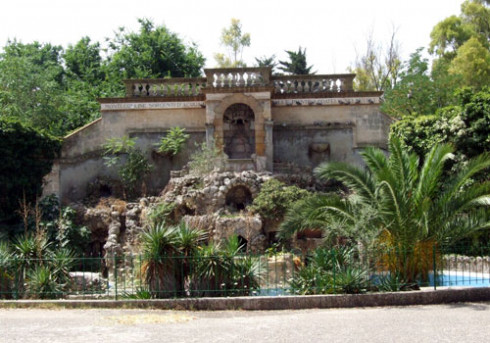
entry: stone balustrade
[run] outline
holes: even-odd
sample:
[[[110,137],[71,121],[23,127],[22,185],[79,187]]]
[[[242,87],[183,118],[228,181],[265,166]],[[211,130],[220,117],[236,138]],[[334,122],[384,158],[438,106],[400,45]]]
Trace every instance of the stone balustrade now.
[[[274,93],[279,94],[315,93],[325,93],[347,91],[351,91],[353,88],[353,80],[356,74],[339,74],[337,75],[299,75],[277,76],[273,77],[272,80],[274,88]]]
[[[171,78],[169,79],[137,79],[125,80],[126,92],[126,97],[169,97],[196,96],[202,94],[202,90],[206,85],[206,78]]]
[[[270,82],[271,68],[219,68],[217,69],[205,69],[206,77],[208,82],[207,84],[208,88],[224,88],[247,87],[269,86]]]
[[[330,93],[352,91],[355,74],[315,75],[299,75],[271,76],[271,68],[263,67],[261,68],[229,68],[205,69],[206,78],[180,78],[158,79],[137,79],[125,80],[126,92],[126,97],[182,97],[203,95],[205,90],[221,90],[233,88],[268,87],[272,87],[274,94]]]

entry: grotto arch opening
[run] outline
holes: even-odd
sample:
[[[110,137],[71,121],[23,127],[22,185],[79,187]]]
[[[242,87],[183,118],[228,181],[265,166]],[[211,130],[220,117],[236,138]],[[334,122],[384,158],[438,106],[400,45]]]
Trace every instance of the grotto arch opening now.
[[[252,203],[252,193],[247,187],[242,185],[237,186],[233,187],[226,193],[225,204],[228,209],[233,212],[239,212],[245,209],[248,205]]]

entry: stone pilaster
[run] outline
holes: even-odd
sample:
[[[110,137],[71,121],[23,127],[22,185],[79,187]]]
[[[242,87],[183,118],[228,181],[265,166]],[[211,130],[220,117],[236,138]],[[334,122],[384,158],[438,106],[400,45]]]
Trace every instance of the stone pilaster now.
[[[266,169],[271,172],[273,171],[273,121],[271,120],[267,120],[264,122],[265,132],[265,141],[264,139],[265,147],[266,165]]]
[[[213,123],[206,123],[206,143],[207,147],[211,149],[213,148],[215,143],[214,136],[215,128]]]

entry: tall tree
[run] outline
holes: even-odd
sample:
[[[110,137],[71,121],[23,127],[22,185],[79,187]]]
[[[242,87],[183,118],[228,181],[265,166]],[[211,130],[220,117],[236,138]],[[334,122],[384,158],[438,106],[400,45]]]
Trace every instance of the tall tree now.
[[[301,75],[316,74],[310,70],[314,67],[312,66],[308,66],[306,58],[306,48],[302,51],[301,47],[299,47],[297,52],[293,51],[285,51],[288,55],[289,61],[279,61],[280,65],[278,69],[289,74],[294,75]]]
[[[179,37],[164,26],[155,26],[153,22],[147,19],[139,19],[140,28],[138,32],[128,32],[122,27],[112,40],[109,40],[109,46],[111,54],[108,60],[108,69],[109,77],[118,80],[129,78],[152,78],[175,77],[195,77],[200,76],[205,60],[203,56],[198,50],[195,44],[186,45]]]
[[[461,85],[461,76],[448,74],[443,68],[434,69],[430,71],[428,59],[423,57],[423,48],[420,48],[410,56],[410,60],[404,63],[399,74],[399,79],[394,87],[385,90],[384,99],[382,106],[382,111],[395,118],[402,118],[406,116],[429,115],[433,114],[439,109],[448,105],[455,104],[455,98],[453,95],[455,89]]]
[[[64,81],[64,71],[61,58],[62,47],[49,44],[41,44],[37,42],[26,44],[15,41],[9,41],[0,55],[0,117],[16,118],[33,127],[47,130],[56,135],[62,135],[72,126],[64,117],[59,108],[63,101]]]
[[[363,55],[357,56],[354,65],[347,69],[357,75],[354,83],[354,88],[358,90],[371,90],[384,91],[395,87],[398,80],[401,67],[399,44],[396,38],[396,30],[393,28],[389,43],[385,46],[375,41],[372,32],[368,37],[366,44],[366,50]]]
[[[269,57],[265,56],[263,56],[259,58],[255,58],[257,67],[269,67],[271,68],[271,72],[274,73],[274,70],[277,65],[276,58],[276,57],[277,56],[273,55]]]
[[[419,156],[423,156],[435,145],[440,143],[451,144],[456,148],[454,160],[463,166],[467,159],[472,158],[485,151],[490,151],[490,92],[488,88],[476,92],[468,87],[457,92],[455,98],[458,99],[458,104],[441,108],[436,114],[420,116],[408,116],[394,123],[391,128],[391,135],[396,136],[402,140],[409,150],[416,152]]]
[[[243,49],[250,46],[251,42],[251,38],[249,33],[242,33],[242,25],[239,19],[233,18],[232,17],[230,27],[226,28],[223,28],[220,40],[222,45],[226,47],[229,51],[229,55],[227,58],[224,54],[220,53],[215,54],[215,59],[219,67],[246,67],[246,64],[243,62],[242,57]]]
[[[461,12],[459,16],[454,15],[447,18],[438,23],[432,30],[429,52],[437,57],[434,61],[433,70],[442,70],[446,73],[462,76],[462,85],[480,88],[490,83],[490,11],[489,2],[484,0],[465,0],[461,6]]]
[[[61,141],[49,135],[38,131],[17,121],[4,119],[0,118],[0,154],[2,157],[2,162],[0,165],[0,223],[5,220],[9,221],[16,218],[20,202],[34,204],[35,201],[41,194],[43,178],[51,169],[54,158],[56,158],[61,148]]]

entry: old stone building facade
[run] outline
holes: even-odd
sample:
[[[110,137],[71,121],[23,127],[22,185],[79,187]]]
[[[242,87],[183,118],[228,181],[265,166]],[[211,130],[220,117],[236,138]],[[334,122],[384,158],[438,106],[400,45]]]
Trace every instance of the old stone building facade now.
[[[270,68],[243,68],[238,69],[206,69],[204,78],[181,78],[150,80],[126,80],[126,97],[100,99],[102,114],[100,118],[65,137],[61,157],[56,163],[49,177],[45,192],[58,194],[64,203],[80,200],[87,195],[88,185],[101,177],[115,177],[114,173],[104,165],[102,158],[102,146],[108,138],[128,136],[137,138],[137,143],[155,166],[149,185],[149,191],[156,193],[162,190],[170,178],[170,171],[181,169],[187,162],[190,154],[195,148],[195,143],[205,142],[210,146],[216,146],[228,155],[228,169],[237,171],[248,170],[278,172],[294,166],[310,170],[323,161],[342,161],[360,165],[359,150],[367,146],[386,147],[390,118],[380,112],[380,92],[357,92],[352,90],[353,74],[292,76],[272,76]],[[190,137],[183,152],[172,159],[153,153],[154,146],[169,129],[176,126],[185,128]]]

